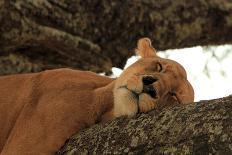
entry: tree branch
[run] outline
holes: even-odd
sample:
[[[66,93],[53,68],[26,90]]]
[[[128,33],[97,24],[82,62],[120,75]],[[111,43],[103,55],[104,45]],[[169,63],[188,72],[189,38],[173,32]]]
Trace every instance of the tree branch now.
[[[104,71],[109,72],[112,66],[123,67],[128,57],[134,54],[133,49],[136,45],[137,39],[144,36],[150,37],[158,50],[187,47],[191,46],[202,45],[223,44],[232,42],[232,2],[223,0],[214,0],[208,1],[196,0],[192,1],[182,0],[175,0],[156,1],[148,0],[122,1],[114,0],[110,1],[94,0],[83,0],[62,1],[48,0],[33,1],[29,0],[17,0],[13,1],[3,0],[0,3],[0,48],[1,52],[19,52],[27,56],[32,60],[36,59],[47,66],[69,66],[74,68],[85,69],[99,72]]]
[[[151,154],[207,154],[211,153],[214,154],[232,154],[232,96],[229,96],[224,98],[207,101],[203,101],[183,106],[180,105],[162,109],[161,111],[155,110],[147,114],[142,114],[132,119],[120,118],[106,124],[98,124],[75,135],[67,141],[65,145],[57,154],[73,154],[77,153],[90,154],[138,154],[144,153]]]

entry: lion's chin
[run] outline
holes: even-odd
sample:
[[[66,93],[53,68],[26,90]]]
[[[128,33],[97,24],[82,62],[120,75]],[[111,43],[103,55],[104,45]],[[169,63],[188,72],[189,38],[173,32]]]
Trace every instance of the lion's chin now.
[[[133,100],[138,106],[139,100],[139,96],[143,93],[137,93],[134,91],[127,88],[127,86],[122,86],[118,87],[119,90],[123,90],[130,94],[129,97],[130,95],[131,100]]]
[[[138,94],[134,93],[126,87],[124,86],[122,87],[117,87],[115,91],[114,92],[114,115],[115,117],[124,116],[122,115],[126,116],[131,117],[135,116],[138,112],[138,108],[139,98]]]

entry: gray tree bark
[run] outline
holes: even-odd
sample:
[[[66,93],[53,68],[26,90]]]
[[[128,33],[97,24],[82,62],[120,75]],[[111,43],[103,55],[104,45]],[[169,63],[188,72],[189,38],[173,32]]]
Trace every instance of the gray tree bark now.
[[[0,0],[0,57],[0,62],[1,74],[6,74],[20,72],[32,72],[50,68],[69,67],[100,72],[104,71],[109,72],[112,66],[122,67],[129,56],[133,55],[133,48],[135,48],[138,38],[145,36],[150,37],[153,41],[154,46],[159,50],[174,48],[178,48],[201,45],[223,44],[232,42],[232,1],[226,0],[209,0],[211,1],[199,0],[190,1],[186,0],[164,0],[160,1],[146,0],[126,0],[122,1],[114,0],[109,1],[97,0],[58,0]],[[9,57],[9,53],[18,56],[16,60],[22,60],[20,69],[15,63],[15,59]],[[11,64],[12,70],[5,68],[6,64]]]
[[[56,154],[60,155],[63,154],[67,155],[80,154],[157,154],[197,154],[201,155],[206,154],[217,154],[226,155],[232,154],[232,95],[224,98],[206,101],[202,101],[184,106],[179,105],[177,106],[168,107],[158,110],[154,110],[147,114],[141,114],[132,119],[120,118],[106,124],[98,124],[90,128],[78,133],[69,139],[61,150]]]

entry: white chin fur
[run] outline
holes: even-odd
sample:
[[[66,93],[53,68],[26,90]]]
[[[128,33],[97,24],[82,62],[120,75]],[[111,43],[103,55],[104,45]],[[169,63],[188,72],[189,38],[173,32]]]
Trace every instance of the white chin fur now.
[[[117,87],[114,91],[114,115],[115,117],[126,116],[131,117],[135,116],[138,111],[138,100],[134,95],[132,92],[125,88],[121,88],[117,89]]]

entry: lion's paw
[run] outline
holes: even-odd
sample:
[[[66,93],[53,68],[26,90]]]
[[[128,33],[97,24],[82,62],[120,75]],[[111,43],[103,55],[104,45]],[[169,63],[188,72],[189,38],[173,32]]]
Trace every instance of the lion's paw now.
[[[145,113],[149,111],[154,109],[156,107],[156,103],[155,99],[154,99],[147,94],[141,94],[139,97],[139,111]]]

